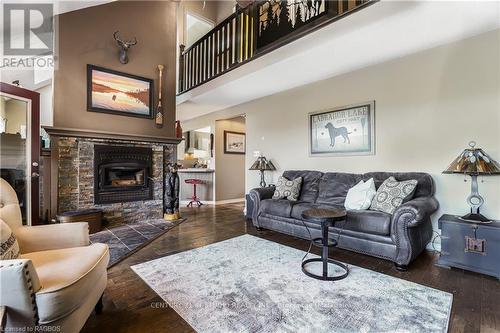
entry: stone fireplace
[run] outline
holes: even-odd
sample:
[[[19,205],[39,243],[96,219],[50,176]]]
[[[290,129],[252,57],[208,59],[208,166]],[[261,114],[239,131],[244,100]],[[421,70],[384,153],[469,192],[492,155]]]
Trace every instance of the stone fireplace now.
[[[134,223],[163,217],[163,174],[165,165],[176,160],[177,139],[169,139],[146,137],[137,137],[83,132],[49,129],[49,133],[54,146],[53,151],[57,157],[57,205],[56,210],[60,213],[72,210],[91,208],[99,208],[104,211],[104,215],[110,225],[125,223]]]

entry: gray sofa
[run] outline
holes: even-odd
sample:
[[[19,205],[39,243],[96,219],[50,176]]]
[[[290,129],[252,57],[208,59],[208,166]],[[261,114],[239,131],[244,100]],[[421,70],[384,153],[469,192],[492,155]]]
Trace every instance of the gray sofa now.
[[[393,261],[399,270],[406,270],[409,263],[413,261],[425,248],[432,238],[432,227],[430,217],[438,208],[438,203],[434,196],[435,187],[432,177],[425,173],[397,173],[375,172],[363,174],[337,173],[324,173],[317,171],[285,171],[283,175],[288,179],[303,178],[300,196],[298,201],[294,202],[283,199],[276,200],[272,198],[274,187],[257,188],[250,191],[250,197],[254,205],[252,215],[253,224],[259,229],[268,229],[305,239],[309,239],[309,234],[303,223],[307,225],[313,237],[321,237],[320,225],[303,221],[301,216],[304,211],[311,208],[343,208],[344,203],[348,190],[362,179],[367,180],[374,177],[376,188],[388,177],[393,176],[398,180],[416,179],[418,184],[413,198],[400,206],[393,215],[382,212],[369,210],[347,210],[347,219],[336,223],[330,230],[331,237],[336,238],[341,228],[343,228],[338,247]]]

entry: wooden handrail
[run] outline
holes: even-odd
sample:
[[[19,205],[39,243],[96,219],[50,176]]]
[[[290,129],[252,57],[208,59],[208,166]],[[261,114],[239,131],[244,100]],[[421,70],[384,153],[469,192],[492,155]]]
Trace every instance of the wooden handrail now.
[[[178,90],[181,94],[209,81],[254,59],[308,34],[322,27],[376,2],[379,0],[318,0],[305,2],[301,0],[291,3],[287,1],[273,0],[264,0],[254,2],[243,8],[238,9],[188,48],[186,49],[184,45],[180,45]]]

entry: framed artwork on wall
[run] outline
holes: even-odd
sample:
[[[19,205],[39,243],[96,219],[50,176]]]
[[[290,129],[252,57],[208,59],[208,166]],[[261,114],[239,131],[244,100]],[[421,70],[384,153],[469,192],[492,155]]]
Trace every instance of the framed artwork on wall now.
[[[373,155],[375,152],[375,101],[362,103],[310,113],[309,116],[309,150],[310,156],[327,156],[350,155]]]
[[[134,75],[120,72],[92,65],[87,65],[87,110],[93,112],[97,112],[136,117],[149,118],[153,118],[153,98],[154,88],[153,81],[154,80]]]
[[[245,154],[246,150],[246,142],[245,133],[228,131],[224,131],[224,154]]]

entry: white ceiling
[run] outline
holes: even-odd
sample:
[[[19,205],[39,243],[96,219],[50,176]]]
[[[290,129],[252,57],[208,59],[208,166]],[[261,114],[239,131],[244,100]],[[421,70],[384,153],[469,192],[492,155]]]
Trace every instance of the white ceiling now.
[[[183,121],[317,81],[365,67],[376,64],[493,30],[498,29],[500,25],[500,3],[495,1],[381,1],[307,36],[255,60],[203,85],[177,97],[177,119]]]

